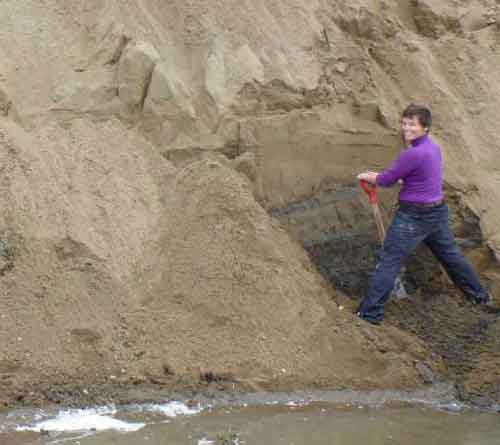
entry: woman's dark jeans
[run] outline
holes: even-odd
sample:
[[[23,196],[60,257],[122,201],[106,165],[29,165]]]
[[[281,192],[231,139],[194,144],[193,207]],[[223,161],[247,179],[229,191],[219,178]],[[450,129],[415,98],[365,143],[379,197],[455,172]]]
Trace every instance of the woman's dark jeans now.
[[[444,203],[435,207],[420,207],[409,205],[400,205],[386,236],[380,260],[377,265],[371,281],[368,293],[360,305],[358,311],[360,317],[372,322],[381,322],[384,316],[384,305],[389,298],[394,285],[395,280],[406,257],[416,249],[420,242],[424,242],[443,266],[452,280],[462,291],[465,295],[477,303],[484,303],[489,299],[488,295],[481,285],[477,276],[455,242],[448,223],[449,210],[447,205]]]

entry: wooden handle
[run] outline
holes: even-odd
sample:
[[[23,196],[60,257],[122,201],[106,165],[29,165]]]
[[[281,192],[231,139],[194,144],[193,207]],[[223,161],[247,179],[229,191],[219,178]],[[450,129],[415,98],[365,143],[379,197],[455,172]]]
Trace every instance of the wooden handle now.
[[[373,211],[377,228],[378,233],[381,244],[383,246],[384,242],[386,234],[383,222],[382,216],[379,209],[378,204],[374,204],[373,207]]]

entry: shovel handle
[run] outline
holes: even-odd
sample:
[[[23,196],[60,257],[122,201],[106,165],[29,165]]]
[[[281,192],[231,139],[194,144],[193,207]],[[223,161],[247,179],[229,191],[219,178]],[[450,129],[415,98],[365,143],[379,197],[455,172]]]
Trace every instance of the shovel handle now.
[[[376,184],[373,184],[363,180],[359,181],[361,187],[365,192],[368,196],[371,204],[377,204],[378,202],[377,188]]]

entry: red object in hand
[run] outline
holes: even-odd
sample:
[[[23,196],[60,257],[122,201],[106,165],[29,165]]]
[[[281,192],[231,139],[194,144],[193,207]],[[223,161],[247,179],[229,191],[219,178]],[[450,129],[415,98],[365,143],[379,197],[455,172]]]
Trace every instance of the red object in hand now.
[[[361,188],[365,191],[369,198],[372,208],[375,220],[380,241],[383,247],[386,234],[382,218],[378,204],[377,186],[364,180],[359,180]],[[399,275],[395,278],[395,283],[394,292],[397,299],[407,298],[408,295],[405,289],[402,281]]]
[[[363,180],[360,180],[360,185],[362,189],[366,192],[369,198],[371,204],[377,204],[378,202],[377,188],[376,184],[373,184]]]

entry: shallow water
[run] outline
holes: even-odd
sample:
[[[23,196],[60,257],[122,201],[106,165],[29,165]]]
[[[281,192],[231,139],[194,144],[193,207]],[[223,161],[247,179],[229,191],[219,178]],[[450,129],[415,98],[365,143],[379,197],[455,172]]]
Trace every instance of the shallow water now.
[[[254,395],[231,400],[201,400],[199,405],[189,407],[182,402],[170,402],[158,405],[132,405],[120,408],[104,407],[85,410],[59,411],[16,411],[0,417],[0,443],[4,445],[39,444],[106,445],[230,445],[253,444],[322,445],[394,444],[487,445],[500,444],[500,414],[493,411],[481,412],[451,400],[423,399],[419,397],[400,397],[399,401],[385,393],[358,394],[347,392],[316,397],[300,395]]]

